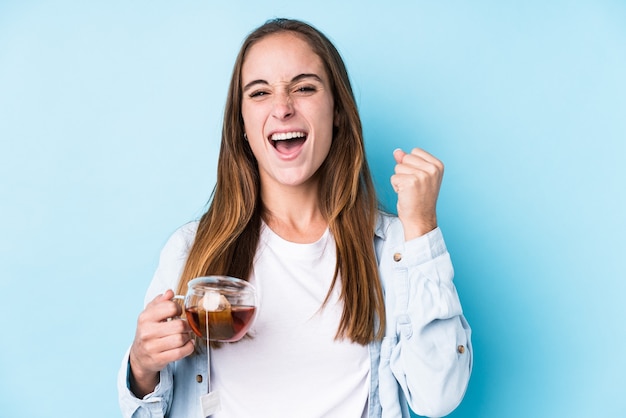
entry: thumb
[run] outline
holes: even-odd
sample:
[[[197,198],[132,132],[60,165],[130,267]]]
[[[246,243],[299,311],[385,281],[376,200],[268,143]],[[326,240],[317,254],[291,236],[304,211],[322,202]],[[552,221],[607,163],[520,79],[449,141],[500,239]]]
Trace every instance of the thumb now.
[[[169,289],[162,294],[158,295],[154,298],[152,302],[159,302],[171,300],[174,296],[174,292],[170,289]]]
[[[400,164],[406,154],[402,149],[398,148],[393,151],[393,155],[396,162],[396,163]]]
[[[172,300],[173,296],[174,298],[174,294],[173,290],[169,289],[161,295],[161,300]]]

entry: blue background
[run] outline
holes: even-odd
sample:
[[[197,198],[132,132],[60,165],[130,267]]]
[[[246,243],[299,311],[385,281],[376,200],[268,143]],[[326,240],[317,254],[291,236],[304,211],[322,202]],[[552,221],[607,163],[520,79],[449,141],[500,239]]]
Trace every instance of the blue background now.
[[[328,34],[346,59],[363,119],[367,149],[382,201],[392,209],[396,204],[388,181],[393,169],[392,149],[419,146],[438,156],[447,166],[439,204],[440,221],[455,263],[456,283],[474,333],[475,366],[467,396],[452,417],[626,417],[625,259],[626,2],[617,0],[547,1],[422,1],[296,2],[122,1],[0,1],[0,331],[0,414],[4,417],[119,417],[115,380],[122,355],[133,338],[135,323],[162,244],[176,227],[202,214],[214,182],[221,118],[229,76],[239,44],[250,30],[273,16],[306,19]]]

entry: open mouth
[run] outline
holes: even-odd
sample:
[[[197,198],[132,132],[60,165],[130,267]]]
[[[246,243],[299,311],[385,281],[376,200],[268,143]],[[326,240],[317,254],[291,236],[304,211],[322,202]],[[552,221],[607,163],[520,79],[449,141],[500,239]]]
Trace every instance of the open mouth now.
[[[285,133],[276,133],[270,136],[270,140],[272,144],[277,151],[282,154],[286,154],[298,148],[305,142],[307,138],[307,134],[304,132],[287,132]]]

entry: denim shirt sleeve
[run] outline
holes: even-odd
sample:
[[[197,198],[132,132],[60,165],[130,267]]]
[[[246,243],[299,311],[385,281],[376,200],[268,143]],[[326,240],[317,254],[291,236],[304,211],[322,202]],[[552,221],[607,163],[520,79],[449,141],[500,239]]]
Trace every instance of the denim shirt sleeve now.
[[[120,367],[117,380],[119,404],[124,418],[161,418],[166,416],[172,403],[174,380],[174,363],[170,364],[160,372],[160,381],[153,393],[147,395],[141,399],[137,398],[130,390],[128,381],[130,369],[129,362],[129,355],[130,349],[128,349]],[[145,296],[146,305],[158,295],[169,289],[175,290],[197,228],[197,223],[189,223],[180,228],[173,234],[165,245],[161,252],[158,266]]]
[[[129,375],[130,371],[129,356],[129,349],[123,360],[118,376],[118,397],[123,418],[161,418],[165,417],[169,406],[172,400],[172,388],[173,384],[172,375],[172,365],[169,365],[160,372],[160,382],[153,392],[140,399],[135,396],[129,389]]]
[[[449,255],[439,228],[408,242],[404,242],[402,230],[398,218],[387,232],[379,260],[385,295],[387,317],[385,338],[381,352],[381,387],[386,375],[388,380],[392,374],[400,388],[403,396],[413,411],[424,416],[445,416],[456,408],[463,398],[471,373],[472,363],[471,330],[463,315],[461,305],[453,281],[454,272]],[[385,403],[381,392],[381,401],[384,416]]]

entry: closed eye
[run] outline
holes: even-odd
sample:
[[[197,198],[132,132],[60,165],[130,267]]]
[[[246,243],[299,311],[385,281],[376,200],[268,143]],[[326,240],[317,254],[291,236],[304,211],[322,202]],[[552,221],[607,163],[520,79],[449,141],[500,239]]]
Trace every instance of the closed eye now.
[[[315,86],[311,86],[307,85],[308,86],[300,86],[295,89],[295,92],[298,93],[312,93],[317,91],[317,89]]]
[[[262,90],[258,90],[250,93],[249,96],[251,98],[259,98],[265,96],[269,94],[269,92]]]

